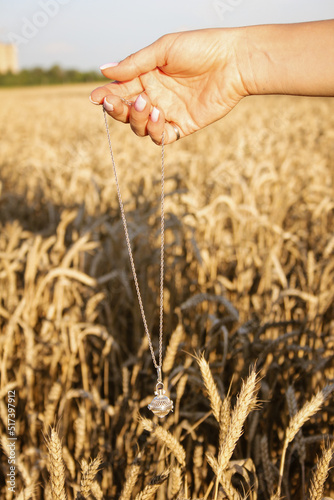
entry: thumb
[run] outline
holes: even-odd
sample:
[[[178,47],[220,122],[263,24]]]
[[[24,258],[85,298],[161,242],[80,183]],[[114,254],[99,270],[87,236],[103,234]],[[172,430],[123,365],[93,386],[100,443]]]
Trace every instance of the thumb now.
[[[164,66],[166,63],[166,47],[162,37],[152,44],[127,57],[118,63],[108,63],[99,67],[104,76],[112,80],[123,81],[129,81],[160,66]]]

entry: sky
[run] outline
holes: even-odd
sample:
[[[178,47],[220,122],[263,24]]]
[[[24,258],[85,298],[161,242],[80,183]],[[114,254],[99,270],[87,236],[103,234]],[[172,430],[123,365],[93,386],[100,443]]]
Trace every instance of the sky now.
[[[117,61],[151,43],[163,34],[176,31],[215,27],[229,27],[271,23],[285,23],[309,21],[334,18],[334,0],[151,0],[0,0],[0,42],[15,42],[18,48],[19,62],[20,69],[38,66],[48,68],[57,63],[65,68],[74,68],[84,71],[97,70],[101,64]]]

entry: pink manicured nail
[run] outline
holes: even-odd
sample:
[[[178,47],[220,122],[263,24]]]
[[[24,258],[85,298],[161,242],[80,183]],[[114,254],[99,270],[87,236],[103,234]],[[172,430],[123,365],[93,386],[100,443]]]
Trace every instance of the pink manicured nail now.
[[[99,105],[99,102],[95,101],[90,97],[92,96],[89,96],[89,98],[90,102],[96,105]]]
[[[151,114],[151,121],[153,122],[157,122],[159,118],[160,113],[158,109],[155,107],[153,107]]]
[[[143,111],[145,109],[146,103],[145,99],[140,95],[139,95],[136,100],[134,106],[135,110],[139,112]]]
[[[101,71],[106,69],[114,67],[118,65],[118,62],[115,62],[111,63],[107,63],[103,65],[102,64],[99,68]]]
[[[114,106],[106,100],[106,98],[105,96],[103,103],[104,109],[109,112],[115,111],[114,110]]]

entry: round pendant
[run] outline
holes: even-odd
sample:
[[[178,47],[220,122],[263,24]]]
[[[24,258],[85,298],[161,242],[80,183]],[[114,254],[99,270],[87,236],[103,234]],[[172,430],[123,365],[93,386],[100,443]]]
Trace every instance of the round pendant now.
[[[160,418],[164,417],[171,411],[173,411],[173,401],[168,398],[165,394],[162,383],[157,383],[157,389],[155,392],[156,395],[148,406],[151,411]]]

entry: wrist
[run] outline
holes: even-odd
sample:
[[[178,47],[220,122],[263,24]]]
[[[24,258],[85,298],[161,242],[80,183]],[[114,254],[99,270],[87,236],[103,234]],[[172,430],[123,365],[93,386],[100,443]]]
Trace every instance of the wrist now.
[[[261,26],[254,26],[239,28],[239,52],[238,50],[240,72],[242,80],[244,84],[246,95],[255,95],[278,94],[285,93],[283,89],[282,75],[284,71],[283,67],[284,63],[284,58],[278,63],[276,51],[277,52],[275,36],[272,30],[272,26],[265,25]],[[278,71],[281,75],[280,79],[274,76]],[[278,44],[283,45],[282,40],[278,40]]]
[[[252,26],[248,27],[242,27],[229,29],[230,50],[233,54],[233,66],[237,71],[238,75],[237,79],[240,83],[239,88],[240,95],[243,97],[253,95],[258,95],[270,93],[270,57],[267,51],[268,47],[265,40],[265,30],[266,26]],[[226,30],[224,27],[223,34],[226,35]]]
[[[332,63],[334,52],[333,38],[334,32],[334,20],[295,24],[251,26],[239,29],[239,61],[240,71],[247,95],[283,94],[316,96],[322,95],[326,96],[334,95],[334,71]]]

